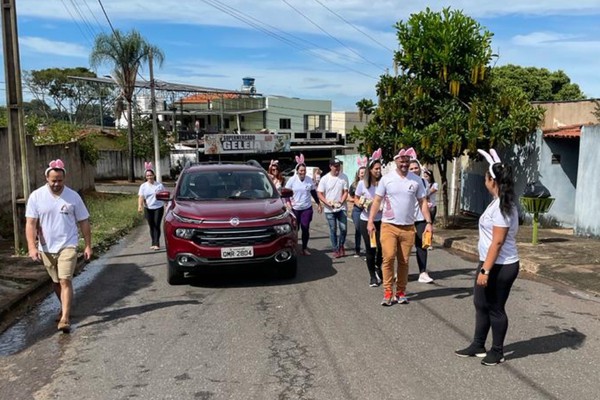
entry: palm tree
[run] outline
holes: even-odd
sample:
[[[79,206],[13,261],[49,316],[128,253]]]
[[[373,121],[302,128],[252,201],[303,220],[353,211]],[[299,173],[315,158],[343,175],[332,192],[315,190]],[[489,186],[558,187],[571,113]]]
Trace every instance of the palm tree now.
[[[359,111],[359,118],[362,123],[363,118],[363,114],[367,116],[367,123],[368,121],[368,116],[374,112],[376,106],[373,102],[373,101],[369,99],[364,98],[362,99],[356,103],[356,105]]]
[[[123,33],[119,30],[114,30],[112,34],[102,33],[96,36],[94,46],[90,55],[90,65],[95,68],[106,62],[113,65],[113,78],[120,87],[122,96],[127,103],[129,170],[129,182],[135,182],[134,169],[133,132],[132,105],[136,79],[140,65],[148,61],[150,53],[160,66],[164,60],[164,55],[161,49],[147,42],[138,31],[134,29],[127,33]]]

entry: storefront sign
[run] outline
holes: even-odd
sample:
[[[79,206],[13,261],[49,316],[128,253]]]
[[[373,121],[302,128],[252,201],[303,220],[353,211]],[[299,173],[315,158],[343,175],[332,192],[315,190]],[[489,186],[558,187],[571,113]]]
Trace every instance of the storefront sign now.
[[[290,152],[291,135],[287,134],[209,134],[204,136],[204,154],[229,154],[252,153]]]

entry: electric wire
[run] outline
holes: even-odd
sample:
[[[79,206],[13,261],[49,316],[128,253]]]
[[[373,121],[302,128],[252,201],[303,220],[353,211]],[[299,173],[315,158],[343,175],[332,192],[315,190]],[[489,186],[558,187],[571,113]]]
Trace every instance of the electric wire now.
[[[283,2],[312,24],[329,37],[353,53],[360,58],[371,64],[376,67],[384,71],[386,70],[386,67],[379,65],[368,59],[361,54],[338,39],[327,31],[298,9],[292,5],[286,0],[281,0]]]
[[[331,13],[350,26],[357,31],[365,36],[384,49],[393,53],[396,52],[392,49],[383,44],[379,41],[367,33],[362,30],[339,14],[334,11],[330,8],[328,7],[319,0],[313,0]]]
[[[299,44],[288,39],[263,27],[264,23],[258,24],[247,19],[239,14],[245,15],[244,14],[234,9],[230,10],[223,4],[216,0],[201,0],[205,3],[223,12],[265,34],[283,42],[290,46],[295,48],[301,51],[306,52],[314,56],[314,54],[304,46],[303,47]],[[358,70],[326,58],[321,57],[321,59],[325,61],[356,73],[372,79],[377,80],[378,78],[376,77]]]

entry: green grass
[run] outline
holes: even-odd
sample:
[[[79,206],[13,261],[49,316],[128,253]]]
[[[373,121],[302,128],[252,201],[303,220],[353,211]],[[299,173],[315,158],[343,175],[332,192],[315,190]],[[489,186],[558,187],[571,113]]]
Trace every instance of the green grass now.
[[[90,219],[92,235],[92,245],[96,251],[102,251],[109,247],[136,226],[143,220],[143,216],[137,213],[137,195],[129,195],[89,192],[85,194],[84,199],[90,213]]]

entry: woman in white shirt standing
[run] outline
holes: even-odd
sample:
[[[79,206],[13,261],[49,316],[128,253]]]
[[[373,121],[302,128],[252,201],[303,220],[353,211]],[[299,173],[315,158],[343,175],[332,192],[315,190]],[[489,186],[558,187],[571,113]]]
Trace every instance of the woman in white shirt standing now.
[[[511,166],[501,162],[496,152],[492,149],[489,153],[478,150],[491,163],[485,177],[485,187],[494,198],[479,219],[479,260],[473,297],[476,312],[475,331],[472,343],[466,348],[455,352],[459,357],[483,357],[482,365],[494,365],[504,362],[503,346],[508,327],[508,318],[506,314],[505,307],[512,286],[517,277],[520,268],[516,242],[516,237],[518,230],[518,214],[514,189],[514,178]],[[491,327],[492,334],[492,349],[486,352],[485,343]]]
[[[437,213],[437,199],[438,185],[435,181],[432,170],[427,169],[423,169],[423,177],[427,184],[427,196],[432,222],[435,222],[435,217]]]
[[[140,187],[138,193],[138,213],[144,213],[150,229],[151,243],[150,249],[155,250],[159,250],[160,246],[161,224],[164,212],[164,202],[160,201],[156,199],[156,193],[159,191],[165,190],[163,184],[156,181],[156,176],[151,163],[147,162],[145,164],[145,175],[146,181]]]
[[[291,199],[291,206],[301,229],[302,255],[308,256],[310,253],[307,248],[309,237],[310,225],[313,215],[312,199],[314,199],[317,205],[319,214],[323,211],[317,195],[315,186],[311,178],[306,175],[306,166],[304,162],[304,157],[302,154],[296,157],[297,164],[295,168],[296,173],[293,177],[289,179],[285,185],[286,188],[293,190],[293,196]]]

